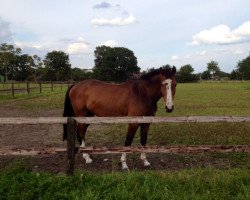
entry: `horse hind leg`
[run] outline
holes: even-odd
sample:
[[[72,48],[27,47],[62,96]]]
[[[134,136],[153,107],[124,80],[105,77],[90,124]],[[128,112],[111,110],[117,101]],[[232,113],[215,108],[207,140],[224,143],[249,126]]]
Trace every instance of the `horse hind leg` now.
[[[80,142],[80,146],[81,148],[85,148],[86,146],[85,140],[85,136],[87,129],[89,125],[90,124],[79,124],[78,127],[78,141],[79,139],[82,140],[78,142]],[[86,162],[88,164],[92,163],[93,160],[91,159],[89,154],[85,153],[82,154],[82,155]],[[86,116],[89,117],[94,115],[91,112],[87,111],[86,112]]]
[[[150,124],[142,124],[141,127],[141,145],[145,147],[147,140],[147,136]],[[144,152],[142,152],[140,156],[140,159],[143,161],[144,167],[150,167],[150,163],[148,161],[146,157],[146,153]]]
[[[85,148],[86,147],[85,138],[85,134],[89,125],[90,124],[78,124],[78,128],[76,129],[78,129],[77,134],[78,132],[77,136],[78,134],[78,142],[79,140],[80,146],[81,148]],[[87,164],[92,163],[92,160],[89,155],[90,154],[84,153],[82,155],[85,160]]]

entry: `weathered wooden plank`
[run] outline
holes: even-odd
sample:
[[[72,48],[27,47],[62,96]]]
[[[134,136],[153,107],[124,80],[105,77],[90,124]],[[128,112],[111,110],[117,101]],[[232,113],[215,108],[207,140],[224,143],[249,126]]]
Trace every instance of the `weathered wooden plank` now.
[[[171,117],[162,117],[139,116],[135,117],[77,117],[73,118],[79,123],[94,124],[110,124],[131,123],[171,123],[204,122],[250,122],[250,116],[193,116]],[[12,118],[4,117],[5,118],[0,118],[0,124],[66,124],[67,122],[67,117],[16,117]]]
[[[205,122],[203,123],[214,122],[250,122],[250,116],[192,116],[170,117],[160,117],[142,116],[139,116],[135,117],[74,117],[74,118],[78,123],[95,124],[109,124],[132,123],[167,123],[165,122],[172,123],[187,123],[187,122],[191,123],[196,122],[200,123]],[[23,117],[9,118],[5,117],[7,118],[0,118],[0,124],[66,124],[67,122],[67,117]]]
[[[178,145],[170,145],[166,146],[153,146],[141,147],[143,146],[135,147],[92,147],[80,148],[78,152],[84,153],[99,154],[120,154],[125,152],[128,153],[139,153],[143,152],[148,153],[191,153],[214,152],[220,153],[225,152],[245,152],[250,153],[250,145]],[[60,152],[65,152],[68,150],[65,148],[54,148],[32,149],[10,149],[0,148],[0,155],[31,155],[35,156],[36,155],[62,153]]]
[[[69,117],[67,121],[67,167],[66,171],[67,175],[72,175],[74,173],[75,159],[75,151],[76,153],[75,146],[75,138],[76,126],[76,122],[73,118]]]

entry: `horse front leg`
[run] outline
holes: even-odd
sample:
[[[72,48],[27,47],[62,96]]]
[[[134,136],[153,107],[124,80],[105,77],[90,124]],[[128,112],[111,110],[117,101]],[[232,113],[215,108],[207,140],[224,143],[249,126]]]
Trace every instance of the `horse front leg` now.
[[[147,136],[150,124],[142,124],[141,127],[141,144],[144,148],[147,142]],[[146,153],[144,152],[142,152],[140,156],[140,159],[143,161],[144,167],[149,167],[150,165],[150,164],[147,159],[146,157]]]
[[[125,146],[128,147],[126,146],[131,146],[134,136],[137,130],[139,125],[137,124],[129,124],[127,135],[125,142]],[[128,166],[126,162],[126,155],[128,154],[124,153],[123,153],[121,157],[122,169],[125,170],[129,170]]]
[[[85,134],[89,125],[90,124],[78,124],[77,131],[78,138],[80,145],[81,148],[85,148],[86,147],[85,138]],[[85,153],[82,154],[84,155],[82,155],[86,162],[88,164],[92,163],[92,159],[90,158],[89,154]]]

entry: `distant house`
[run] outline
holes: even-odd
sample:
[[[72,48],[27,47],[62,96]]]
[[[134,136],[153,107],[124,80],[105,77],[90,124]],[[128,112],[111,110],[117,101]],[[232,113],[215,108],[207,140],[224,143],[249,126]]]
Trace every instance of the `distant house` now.
[[[0,82],[4,82],[4,76],[0,75]]]

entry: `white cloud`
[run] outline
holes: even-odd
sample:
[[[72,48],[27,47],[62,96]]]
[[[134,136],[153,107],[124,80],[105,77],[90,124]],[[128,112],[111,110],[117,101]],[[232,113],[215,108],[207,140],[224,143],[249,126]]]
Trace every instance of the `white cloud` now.
[[[16,41],[14,42],[16,46],[24,50],[24,51],[28,49],[31,50],[31,49],[40,51],[44,51],[48,50],[48,47],[44,47],[46,46],[41,44],[42,43],[36,42],[24,42]]]
[[[133,14],[130,14],[128,17],[124,18],[117,17],[112,19],[100,18],[94,19],[90,22],[94,25],[97,26],[123,26],[132,24],[136,22],[137,21],[135,17],[134,18]]]
[[[238,29],[233,30],[233,34],[237,35],[235,36],[244,37],[248,37],[249,39],[250,35],[250,21],[246,21],[248,22],[245,22],[237,28]]]
[[[200,32],[192,37],[192,40],[191,45],[213,44],[229,44],[245,42],[250,41],[250,21],[247,21],[234,30],[230,30],[230,28],[226,25],[219,25],[208,30],[207,29]]]
[[[80,54],[88,53],[89,49],[88,45],[82,37],[79,37],[76,41],[68,45],[67,50],[68,53],[71,54],[75,54],[73,55]]]
[[[105,41],[105,42],[101,44],[103,45],[113,47],[118,46],[118,43],[114,40],[107,40],[109,41]]]
[[[199,55],[204,56],[207,54],[207,51],[203,50],[205,51],[201,51],[199,54]]]
[[[171,60],[178,60],[180,58],[176,55],[172,55],[174,56],[171,56]]]
[[[234,54],[239,55],[244,54],[244,51],[240,49],[238,49],[234,51]]]

